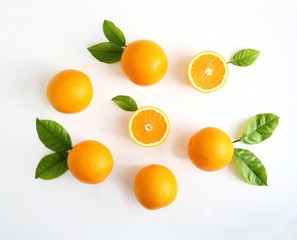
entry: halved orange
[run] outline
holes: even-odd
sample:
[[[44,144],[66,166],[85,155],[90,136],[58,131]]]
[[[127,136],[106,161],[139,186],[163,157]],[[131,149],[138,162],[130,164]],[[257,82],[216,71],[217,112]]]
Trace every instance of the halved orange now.
[[[222,56],[217,53],[210,51],[205,51],[199,53],[193,57],[189,64],[187,74],[190,82],[194,88],[201,92],[207,93],[215,91],[221,88],[226,82],[228,75],[229,70],[228,69],[228,65],[226,61]]]
[[[149,106],[143,107],[138,109],[131,117],[129,121],[129,127],[128,125],[130,135],[134,142],[144,147],[153,147],[158,145],[164,142],[168,135],[170,130],[170,125],[169,120],[165,113],[161,110],[155,107]]]

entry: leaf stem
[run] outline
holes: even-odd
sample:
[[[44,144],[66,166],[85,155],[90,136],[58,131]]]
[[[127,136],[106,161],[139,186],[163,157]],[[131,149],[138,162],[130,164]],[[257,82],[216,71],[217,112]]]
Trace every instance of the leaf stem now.
[[[235,140],[231,143],[235,143],[240,141],[240,139],[236,139],[238,140]]]

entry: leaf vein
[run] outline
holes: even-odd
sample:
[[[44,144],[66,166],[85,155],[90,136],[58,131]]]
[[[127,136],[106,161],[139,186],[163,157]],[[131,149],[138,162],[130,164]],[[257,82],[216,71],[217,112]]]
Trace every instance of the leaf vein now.
[[[66,156],[66,159],[61,159],[63,160],[59,159],[58,158],[58,162],[57,162],[53,165],[49,166],[51,167],[46,168],[41,172],[38,174],[36,174],[36,178],[38,178],[43,174],[47,172],[51,169],[52,169],[58,165],[66,161],[67,159],[68,153]]]
[[[263,125],[262,125],[259,127],[250,132],[246,135],[243,137],[241,137],[241,140],[245,139],[255,132],[269,124],[274,121],[276,121],[276,119],[272,119],[274,120],[271,120],[267,122]]]

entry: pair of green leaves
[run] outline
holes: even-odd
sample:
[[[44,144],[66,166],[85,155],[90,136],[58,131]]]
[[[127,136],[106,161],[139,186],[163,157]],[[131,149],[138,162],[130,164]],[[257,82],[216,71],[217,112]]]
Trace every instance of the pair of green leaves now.
[[[40,140],[46,147],[54,152],[54,153],[47,155],[40,160],[36,169],[35,174],[35,178],[40,178],[46,180],[50,180],[58,177],[65,173],[68,169],[67,160],[68,156],[68,152],[72,147],[72,142],[69,134],[61,125],[54,121],[48,120],[39,120],[37,117],[36,122],[36,129]]]
[[[260,53],[258,50],[252,49],[243,49],[234,54],[229,63],[230,63],[237,66],[249,66],[253,64],[256,60],[258,57]]]
[[[240,138],[233,143],[240,142],[246,144],[257,144],[265,140],[271,136],[277,126],[279,121],[279,117],[275,115],[270,113],[264,114],[258,114],[252,117],[247,123]],[[246,182],[255,185],[267,185],[267,175],[266,170],[262,162],[253,153],[248,150],[239,148],[234,148],[234,157],[238,168],[241,174]]]
[[[123,52],[126,45],[126,40],[124,35],[122,31],[113,23],[111,21],[105,20],[103,24],[103,30],[106,37],[109,41],[110,42],[102,42],[92,46],[88,48],[89,52],[98,60],[105,63],[112,63],[120,61]]]

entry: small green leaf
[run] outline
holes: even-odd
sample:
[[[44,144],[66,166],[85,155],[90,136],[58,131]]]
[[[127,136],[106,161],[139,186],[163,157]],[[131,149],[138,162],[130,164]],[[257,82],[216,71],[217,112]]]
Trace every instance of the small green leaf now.
[[[110,21],[106,20],[104,20],[103,26],[103,30],[106,37],[109,41],[114,43],[120,46],[125,46],[126,44],[126,42],[125,37],[123,33],[115,24]]]
[[[245,149],[235,148],[234,151],[234,155],[236,163],[236,164],[244,179],[247,183],[260,186],[262,185],[266,185],[267,187],[267,175],[266,170],[264,166],[260,160],[251,152]]]
[[[273,133],[278,124],[279,120],[279,117],[271,113],[268,113],[264,114],[258,114],[252,117],[247,123],[244,129],[242,136],[241,135],[240,140],[242,143],[249,144],[256,144],[261,142],[270,137]]]
[[[239,66],[248,66],[253,64],[258,57],[260,53],[258,50],[250,49],[245,49],[238,51],[232,58],[230,62],[234,65]]]
[[[110,42],[103,42],[92,46],[88,48],[89,52],[98,60],[101,62],[108,63],[113,63],[119,61],[120,61],[122,53],[124,49],[120,46],[114,43]]]
[[[122,109],[128,111],[136,111],[138,108],[136,103],[134,99],[128,96],[121,95],[115,96],[117,97],[112,98],[112,102],[113,101]]]
[[[67,151],[71,149],[72,145],[71,139],[68,133],[61,125],[54,121],[48,120],[39,120],[37,117],[36,122],[36,127],[39,139],[46,147],[54,151],[58,152],[62,152]]]
[[[35,176],[35,178],[40,178],[46,180],[50,180],[58,177],[65,173],[68,169],[67,162],[68,153],[64,152],[61,152],[57,153],[53,153],[46,156],[41,159],[36,169]]]

